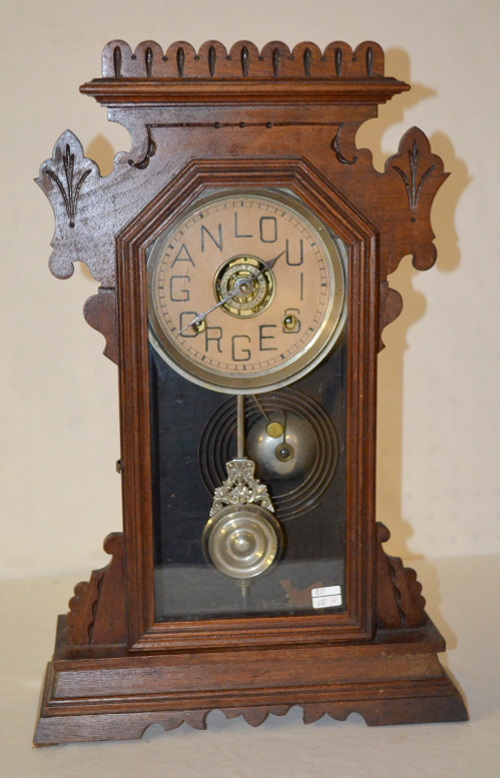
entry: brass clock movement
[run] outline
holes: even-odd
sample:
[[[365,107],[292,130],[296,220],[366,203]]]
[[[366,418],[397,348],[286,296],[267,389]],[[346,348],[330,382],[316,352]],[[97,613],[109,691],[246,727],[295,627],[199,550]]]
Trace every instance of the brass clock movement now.
[[[105,353],[119,368],[121,451],[118,467],[123,483],[123,529],[104,540],[112,561],[76,587],[67,616],[59,619],[54,657],[48,667],[35,738],[35,744],[139,737],[151,722],[172,730],[184,721],[201,730],[211,709],[220,709],[229,717],[241,715],[254,726],[299,704],[307,722],[359,712],[370,725],[466,719],[462,698],[436,658],[445,643],[427,615],[415,573],[382,549],[390,534],[374,515],[376,364],[383,328],[398,316],[403,302],[386,280],[406,253],[418,269],[428,269],[436,260],[429,215],[432,199],[447,175],[421,130],[409,129],[382,175],[373,168],[370,151],[355,146],[357,128],[377,113],[377,105],[410,87],[384,75],[383,52],[376,43],[332,43],[323,51],[310,42],[290,48],[277,41],[260,50],[246,40],[229,49],[212,40],[196,51],[183,41],[164,49],[148,40],[133,50],[121,40],[104,48],[102,77],[81,86],[131,133],[132,151],[117,154],[113,173],[104,179],[70,130],[61,135],[37,180],[54,207],[56,225],[50,269],[57,277],[70,277],[75,260],[84,262],[101,287],[85,304],[85,319],[106,337]]]

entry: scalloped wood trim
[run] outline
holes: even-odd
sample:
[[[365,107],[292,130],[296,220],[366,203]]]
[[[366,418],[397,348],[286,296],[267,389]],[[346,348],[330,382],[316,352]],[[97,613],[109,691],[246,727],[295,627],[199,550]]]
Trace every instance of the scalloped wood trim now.
[[[104,336],[106,343],[103,353],[107,357],[117,365],[119,361],[117,334],[116,296],[115,289],[108,289],[100,288],[97,295],[88,298],[84,306],[84,316],[88,324]]]
[[[468,719],[467,710],[456,688],[447,675],[432,679],[416,678],[404,683],[398,688],[381,684],[373,687],[369,684],[362,690],[348,692],[320,702],[305,703],[298,700],[282,705],[267,704],[248,707],[214,707],[180,711],[142,710],[92,714],[90,706],[85,714],[43,715],[48,700],[45,695],[42,701],[42,711],[35,734],[34,746],[48,745],[67,742],[80,742],[133,739],[140,739],[150,725],[159,724],[167,732],[175,729],[185,723],[199,731],[207,729],[207,716],[213,710],[220,710],[229,720],[242,716],[249,725],[255,727],[262,725],[270,715],[284,716],[295,706],[302,709],[303,724],[313,724],[326,715],[333,719],[344,721],[352,713],[361,714],[368,726],[374,726],[443,721],[464,721]],[[46,691],[54,681],[50,664],[46,679]]]
[[[400,558],[387,556],[381,545],[390,539],[390,532],[382,523],[377,522],[377,531],[378,546],[377,555],[377,624],[379,628],[384,629],[418,628],[423,626],[429,621],[425,610],[426,599],[421,595],[422,588],[413,569],[404,567]]]
[[[327,45],[323,52],[316,44],[309,42],[298,43],[292,50],[282,41],[270,41],[260,51],[252,42],[245,40],[235,43],[229,50],[219,41],[211,40],[204,43],[197,52],[191,44],[185,41],[178,41],[172,44],[164,51],[157,42],[150,40],[139,43],[134,51],[124,40],[113,40],[106,45],[102,54],[102,77],[108,79],[133,78],[196,78],[266,78],[270,79],[287,78],[375,78],[384,76],[384,54],[380,45],[372,41],[362,42],[354,50],[343,41],[336,41]]]
[[[90,582],[81,582],[75,586],[74,594],[69,603],[70,610],[66,617],[67,628],[64,638],[65,643],[76,645],[117,645],[126,643],[125,583],[124,578],[124,537],[122,533],[112,533],[106,537],[103,545],[105,552],[113,556],[107,566],[92,573]]]
[[[388,287],[387,276],[396,270],[403,256],[412,255],[412,263],[417,270],[426,270],[432,267],[436,261],[437,253],[433,240],[435,236],[431,226],[430,214],[432,203],[437,192],[448,176],[440,157],[432,153],[429,140],[419,128],[413,127],[402,136],[397,153],[388,159],[385,166],[384,186],[388,192],[392,192],[393,201],[398,204],[402,217],[394,222],[394,230],[382,236],[383,252],[383,261],[381,265],[379,330],[380,338],[380,348],[384,347],[382,336],[383,329],[398,317],[403,307],[402,299],[398,292]]]
[[[419,270],[426,270],[433,266],[436,259],[436,249],[433,243],[434,236],[430,221],[430,212],[432,203],[437,192],[449,174],[445,172],[441,158],[431,152],[430,143],[424,132],[413,126],[402,136],[397,153],[388,159],[385,166],[385,174],[388,179],[392,177],[398,179],[398,190],[407,201],[407,222],[403,227],[406,239],[402,254],[394,255],[387,268],[387,273],[393,273],[403,255],[412,254],[414,267]]]

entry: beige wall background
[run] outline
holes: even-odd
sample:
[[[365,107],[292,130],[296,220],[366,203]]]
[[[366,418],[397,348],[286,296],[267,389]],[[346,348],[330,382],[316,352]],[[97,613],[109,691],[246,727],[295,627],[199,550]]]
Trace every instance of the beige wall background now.
[[[78,85],[100,74],[100,52],[106,41],[120,37],[134,46],[144,39],[156,39],[163,47],[180,38],[198,45],[213,37],[228,45],[245,37],[260,46],[277,38],[292,46],[309,39],[323,47],[332,40],[345,40],[353,46],[368,38],[379,42],[386,51],[386,73],[413,84],[412,91],[380,109],[380,117],[361,128],[357,145],[371,148],[380,171],[405,130],[415,124],[424,130],[452,175],[439,194],[432,217],[438,250],[438,266],[424,274],[413,270],[407,257],[391,281],[404,294],[405,312],[385,333],[386,350],[380,355],[378,517],[391,527],[390,552],[409,557],[491,554],[500,551],[499,463],[500,265],[498,254],[499,137],[498,58],[499,4],[494,0],[388,0],[384,2],[325,0],[213,0],[209,2],[66,0],[4,0],[0,9],[2,34],[1,201],[2,256],[0,318],[2,443],[0,457],[1,514],[0,573],[1,577],[83,575],[107,562],[101,543],[107,533],[121,528],[120,486],[114,467],[119,451],[116,367],[100,355],[103,339],[85,323],[80,309],[96,285],[79,266],[70,281],[55,280],[47,269],[53,226],[52,208],[33,181],[60,133],[70,127],[105,175],[111,172],[114,154],[130,146],[125,129],[107,123],[105,110],[78,92]]]

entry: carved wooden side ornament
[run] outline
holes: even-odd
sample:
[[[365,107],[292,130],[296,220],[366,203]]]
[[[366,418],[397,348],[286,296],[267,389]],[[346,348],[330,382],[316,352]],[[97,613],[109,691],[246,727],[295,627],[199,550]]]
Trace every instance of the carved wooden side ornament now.
[[[104,550],[113,557],[105,568],[93,572],[89,583],[83,582],[76,585],[74,595],[69,603],[70,610],[66,617],[67,628],[65,638],[68,643],[81,646],[94,644],[101,645],[126,644],[127,636],[125,598],[124,559],[124,538],[122,533],[112,533],[104,540]]]
[[[426,625],[428,617],[425,611],[425,600],[421,594],[422,587],[417,580],[415,571],[410,568],[404,568],[400,558],[387,556],[382,547],[382,543],[389,541],[390,533],[382,523],[377,523],[377,534],[379,544],[377,554],[377,622],[379,627],[383,629],[417,628]]]
[[[158,120],[157,109],[144,110],[141,119],[124,107],[128,101],[139,104],[147,96],[148,103],[159,106],[167,100],[177,104],[186,99],[186,93],[201,106],[215,99],[226,104],[237,98],[245,103],[274,101],[277,94],[293,107],[307,89],[308,99],[320,106],[335,104],[336,114],[327,124],[331,129],[322,154],[334,153],[327,170],[334,164],[342,166],[339,182],[348,195],[359,176],[369,182],[370,209],[377,211],[373,219],[380,232],[380,331],[400,314],[402,304],[399,294],[388,286],[387,276],[395,270],[402,257],[411,253],[416,269],[429,269],[437,258],[430,223],[430,209],[434,196],[446,177],[441,159],[432,153],[425,133],[414,127],[402,137],[398,152],[387,161],[383,176],[374,170],[370,151],[355,149],[353,138],[361,123],[374,114],[375,105],[408,88],[407,84],[383,76],[383,52],[376,43],[363,43],[354,51],[342,41],[329,44],[323,53],[312,43],[299,43],[292,51],[280,41],[267,44],[261,53],[247,40],[234,45],[229,52],[218,42],[207,42],[197,53],[188,42],[173,43],[165,54],[155,41],[142,42],[133,52],[124,41],[112,41],[103,51],[103,78],[84,85],[81,90],[109,107],[110,117],[127,127],[134,141],[131,151],[118,153],[112,175],[102,178],[94,161],[85,158],[80,141],[70,130],[62,134],[54,147],[53,156],[41,166],[38,182],[53,206],[56,224],[50,268],[57,278],[71,277],[75,260],[84,262],[101,286],[100,292],[85,308],[86,321],[103,334],[108,344],[104,354],[116,362],[116,319],[111,312],[115,284],[114,239],[146,200],[158,192],[165,179],[158,176],[158,169],[174,170],[176,160],[166,159],[166,129],[205,127],[207,122]],[[215,121],[212,128],[261,126],[267,129],[302,123],[280,115],[278,121]],[[371,108],[362,119],[343,108],[357,99]],[[390,229],[384,225],[383,203],[391,200]],[[363,193],[357,192],[360,208],[364,211]],[[242,77],[246,91],[237,90]]]
[[[445,642],[428,617],[416,574],[382,549],[390,532],[375,520],[375,447],[377,358],[384,328],[401,313],[402,297],[388,283],[403,256],[412,255],[415,269],[428,270],[437,259],[430,219],[432,201],[447,175],[421,129],[408,129],[382,174],[374,168],[370,150],[356,147],[356,130],[377,115],[378,106],[410,87],[384,74],[384,54],[379,45],[368,40],[355,48],[336,40],[323,49],[304,41],[291,48],[277,40],[260,49],[247,40],[228,47],[210,40],[197,49],[182,40],[165,48],[150,40],[135,47],[114,39],[102,51],[102,77],[84,84],[80,91],[95,98],[130,133],[131,149],[117,153],[112,173],[104,178],[70,129],[62,133],[36,179],[53,207],[56,222],[49,268],[58,279],[71,277],[76,262],[85,263],[99,287],[83,308],[86,321],[105,337],[104,352],[119,368],[123,531],[107,537],[104,547],[112,561],[76,587],[67,616],[60,618],[54,655],[48,669],[35,738],[35,744],[140,737],[149,724],[160,723],[167,731],[185,723],[204,730],[209,711],[220,708],[228,718],[242,716],[253,727],[300,704],[306,724],[327,715],[342,720],[355,710],[371,725],[462,720],[468,716],[460,694],[437,660]],[[305,346],[305,370],[286,383],[260,385],[262,404],[259,411],[271,429],[265,396],[290,403],[288,419],[299,416],[316,480],[300,473],[302,494],[282,527],[284,501],[267,473],[261,478],[244,448],[245,402],[238,404],[237,460],[233,452],[221,460],[228,472],[208,489],[213,450],[207,430],[229,418],[218,393],[162,351],[151,318],[153,260],[160,241],[213,204],[227,202],[228,192],[247,203],[272,202],[324,237],[332,279],[336,251],[338,272],[325,298],[339,297],[339,337],[334,347],[312,360]],[[165,574],[162,530],[172,521],[194,569],[231,578],[233,558],[225,556],[224,538],[233,521],[246,521],[242,535],[233,535],[244,550],[258,539],[274,554],[260,576],[275,583],[276,610],[258,609],[248,612],[248,584],[238,570],[234,582],[224,582],[229,611],[162,611],[161,597],[178,591]],[[288,243],[272,261],[247,249],[220,258],[222,269],[206,283],[212,301],[187,314],[195,318],[176,329],[196,338],[212,311],[230,305],[224,325],[243,327],[261,308],[240,315],[232,300],[251,282],[262,286],[264,306],[277,298],[277,269],[299,273],[301,306],[309,291],[298,268],[303,256],[288,257]],[[279,315],[278,324],[262,319],[260,350],[272,352],[270,327],[289,335],[300,331],[300,316]],[[156,288],[170,288],[170,304],[188,300],[178,269]],[[229,425],[212,436],[218,458],[233,432]],[[227,275],[241,285],[219,298],[217,283]],[[203,541],[198,508],[192,508],[192,496],[207,504]],[[329,538],[341,550],[325,558],[322,539],[334,524]],[[211,247],[217,260],[223,236],[211,229]],[[320,550],[304,577],[304,555],[313,547]],[[240,385],[228,384],[235,392],[248,392],[248,372]],[[282,455],[291,449],[281,424]],[[232,473],[234,463],[248,463],[248,472]],[[167,458],[189,443],[178,463]],[[245,606],[234,605],[232,583]],[[254,235],[238,233],[235,220],[231,240]],[[176,503],[177,479],[186,499]],[[221,579],[212,578],[206,588],[215,591]],[[279,239],[261,233],[262,245]],[[195,400],[181,414],[187,393]],[[319,274],[313,287],[328,287]],[[213,542],[212,524],[223,538]],[[206,594],[186,579],[198,597]]]

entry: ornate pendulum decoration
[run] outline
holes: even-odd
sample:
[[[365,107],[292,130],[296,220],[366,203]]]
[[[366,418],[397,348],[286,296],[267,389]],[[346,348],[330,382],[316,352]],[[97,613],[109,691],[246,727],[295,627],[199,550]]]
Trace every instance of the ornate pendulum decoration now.
[[[203,535],[204,551],[208,560],[220,573],[238,580],[244,598],[246,598],[250,580],[268,573],[277,561],[283,544],[281,527],[274,515],[274,509],[267,487],[255,475],[255,462],[245,456],[245,432],[244,427],[245,395],[237,395],[237,432],[238,446],[237,457],[226,464],[228,477],[223,484],[215,489],[213,503]]]
[[[354,48],[335,40],[322,49],[308,41],[290,47],[273,40],[260,49],[245,39],[228,48],[213,39],[196,50],[184,40],[164,48],[150,39],[134,47],[115,39],[103,49],[102,77],[85,83],[80,90],[108,108],[109,119],[127,129],[132,147],[116,154],[113,172],[103,177],[72,131],[62,132],[36,181],[52,204],[56,220],[49,268],[59,278],[70,278],[76,262],[84,263],[100,287],[83,308],[86,321],[106,338],[105,354],[119,370],[123,530],[104,541],[112,561],[76,587],[67,616],[58,620],[55,653],[48,667],[34,743],[139,738],[149,725],[205,727],[208,713],[217,708],[229,718],[241,715],[254,726],[299,704],[307,724],[327,714],[342,720],[355,711],[373,725],[467,719],[460,693],[437,659],[446,644],[428,616],[416,574],[383,550],[390,533],[377,519],[375,509],[377,358],[384,328],[402,312],[402,296],[388,284],[403,257],[412,255],[414,268],[426,271],[437,259],[430,216],[433,198],[448,174],[421,129],[408,129],[382,173],[374,168],[371,150],[355,146],[359,126],[377,116],[378,107],[410,86],[384,74],[384,52],[369,40]]]
[[[210,513],[211,517],[226,506],[251,503],[255,503],[262,507],[274,512],[267,486],[259,481],[255,476],[255,462],[245,457],[232,460],[226,464],[228,477],[222,486],[215,489],[213,506]]]

